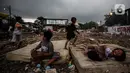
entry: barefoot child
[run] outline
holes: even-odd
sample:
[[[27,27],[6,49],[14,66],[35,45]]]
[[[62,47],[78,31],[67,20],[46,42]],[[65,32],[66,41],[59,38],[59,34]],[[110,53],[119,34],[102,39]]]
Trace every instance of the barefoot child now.
[[[97,42],[93,39],[94,40],[91,40],[96,42],[98,46],[99,47],[89,46],[87,49],[86,54],[88,57],[89,58],[92,60],[97,61],[101,61],[111,58],[113,58],[117,61],[124,61],[126,58],[126,54],[124,50],[120,48],[118,48],[112,49],[108,47],[105,45],[100,46],[98,42]]]
[[[70,40],[73,39],[74,39],[74,42],[71,44],[74,45],[77,39],[77,34],[76,36],[77,32],[79,35],[79,31],[78,33],[75,23],[76,24],[77,19],[74,17],[73,18],[72,16],[71,21],[72,22],[70,26],[69,24],[66,29],[67,35],[67,40],[65,45],[65,49],[67,49],[67,45]]]
[[[58,56],[59,58],[59,53],[54,52],[54,48],[52,42],[50,41],[53,35],[51,31],[47,30],[45,31],[44,31],[42,39],[43,39],[36,48],[31,51],[32,60],[35,65],[38,64],[40,64],[42,60],[46,59],[50,59],[50,60],[45,66],[45,67],[49,65],[56,60],[57,60]]]

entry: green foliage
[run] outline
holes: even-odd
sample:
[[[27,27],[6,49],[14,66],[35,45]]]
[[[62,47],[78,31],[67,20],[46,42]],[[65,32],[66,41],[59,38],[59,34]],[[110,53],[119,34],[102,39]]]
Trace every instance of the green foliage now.
[[[46,19],[44,17],[40,16],[39,18],[38,16],[36,21],[35,19],[34,26],[36,29],[37,27],[39,32],[42,31],[44,30],[42,29],[46,26],[43,25],[47,24],[45,22]]]
[[[91,20],[88,24],[88,28],[90,29],[94,27],[95,28],[97,28],[98,24],[96,22],[92,21]]]
[[[94,27],[95,28],[97,28],[98,24],[96,22],[92,21],[91,20],[88,24],[87,22],[84,24],[79,23],[81,29],[90,29]]]
[[[23,23],[24,23],[24,21],[21,16],[15,16],[16,22]]]
[[[80,27],[80,29],[83,29],[84,28],[84,24],[80,23],[78,23]]]
[[[36,19],[40,20],[41,24],[44,25],[45,24],[44,21],[45,23],[45,18],[41,16]]]

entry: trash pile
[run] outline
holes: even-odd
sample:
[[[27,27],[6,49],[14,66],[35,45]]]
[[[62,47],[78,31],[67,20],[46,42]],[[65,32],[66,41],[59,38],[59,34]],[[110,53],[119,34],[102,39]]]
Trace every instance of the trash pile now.
[[[7,61],[3,56],[3,60],[1,57],[0,62],[0,73],[78,73],[77,69],[76,69],[74,64],[72,63],[66,63],[58,65],[54,65],[48,66],[49,67],[45,69],[43,65],[40,65],[40,64],[36,66],[36,68],[30,66],[29,63],[22,62],[18,61]]]
[[[34,68],[31,67],[27,64],[25,68],[25,71],[28,73],[78,73],[77,69],[76,69],[74,64],[70,63],[66,63],[62,64],[56,65],[47,66],[45,69],[43,65],[39,64],[36,64],[38,65]]]
[[[0,45],[0,54],[3,54],[8,52],[14,50],[27,46],[28,44],[32,44],[39,41],[40,40],[40,36],[32,34],[33,35],[30,34],[28,35],[24,35],[23,38],[22,42],[19,48],[16,47],[16,45],[9,44],[4,46],[4,47],[1,48],[1,46],[2,46],[7,43],[9,43],[8,40],[4,41],[5,42],[2,41]],[[52,41],[55,40],[61,40],[66,39],[65,33],[54,33],[54,35],[52,39]]]
[[[130,48],[130,43],[127,42],[130,42],[130,36],[120,35],[111,35],[107,33],[103,34],[104,33],[87,33],[85,34],[87,35],[78,37],[78,39],[76,43],[77,44],[93,44],[95,43],[87,39],[89,38],[93,38],[97,40],[100,44],[107,44],[105,43],[112,44],[117,44],[124,47],[129,48]],[[82,34],[82,33],[81,32],[81,34]]]
[[[47,68],[49,69],[45,69],[43,65],[39,66],[39,65],[35,68],[37,68],[34,72],[34,67],[33,69],[30,65],[30,63],[26,63],[18,61],[10,61],[6,60],[6,59],[5,55],[1,55],[0,60],[0,72],[3,73],[35,73],[39,71],[43,73],[51,73],[55,72],[55,69],[57,73],[78,73],[77,69],[76,69],[74,64],[70,62],[58,65],[52,65],[49,67]],[[33,44],[31,43],[39,41],[40,36],[33,36],[31,37],[26,38],[22,41],[22,45],[19,47],[23,47],[27,45],[28,44]],[[54,33],[54,38],[53,36],[52,40],[61,40],[65,39],[66,35],[65,37],[65,33]],[[2,52],[5,53],[16,49],[15,46],[6,45],[5,50],[5,51]],[[9,49],[6,49],[7,48]]]
[[[114,35],[105,34],[101,34],[101,36],[95,36],[89,35],[89,36],[94,38],[98,40],[99,43],[105,43],[103,44],[108,43],[113,44],[117,44],[124,47],[129,48],[130,48],[130,43],[127,42],[130,42],[130,36],[122,35],[116,35],[112,34]]]
[[[66,39],[66,33],[54,32],[53,34],[52,41],[55,40],[62,40]]]
[[[37,36],[30,36],[32,37],[27,37],[22,40],[21,43],[20,47],[18,48],[17,47],[16,45],[12,45],[11,42],[8,41],[2,43],[4,44],[1,44],[0,51],[0,55],[3,54],[8,53],[6,52],[12,51],[26,46],[29,44],[35,43],[35,42],[39,41],[39,37]],[[8,43],[10,44],[7,44]],[[5,45],[6,44],[8,45]],[[2,46],[3,46],[3,47],[2,48]]]
[[[35,73],[35,71],[39,71],[43,73],[54,73],[52,72],[56,73],[55,72],[56,69],[57,73],[78,73],[77,69],[76,69],[74,64],[73,62],[69,62],[64,64],[57,65],[53,65],[47,68],[48,69],[43,68],[45,67],[41,65],[39,66],[38,64],[37,68],[38,69],[34,71],[34,69],[28,65],[30,63],[16,62],[12,61],[8,61],[5,59],[5,55],[1,56],[0,57],[0,73]],[[123,36],[119,37],[119,35],[117,38],[117,35],[112,35],[100,33],[89,33],[85,32],[87,33],[81,33],[78,38],[76,42],[76,45],[83,44],[96,44],[87,38],[92,38],[96,39],[99,43],[103,43],[106,44],[104,43],[116,44],[120,45],[124,47],[129,47],[130,49],[130,43],[127,42],[130,42],[130,37],[128,36]],[[22,41],[23,42],[21,46],[22,47],[26,46],[27,44],[31,44],[36,42],[39,41],[39,36],[32,36],[28,38],[27,38]],[[67,33],[54,32],[54,37],[53,35],[52,41],[55,40],[61,40],[66,39],[66,35],[65,34]],[[4,50],[6,50],[2,53],[5,53],[12,50],[16,50],[15,49],[14,47],[16,46],[8,46],[10,45],[6,46]],[[7,50],[9,49],[10,47],[10,50]],[[45,71],[47,70],[48,72]],[[8,49],[6,49],[7,47]]]

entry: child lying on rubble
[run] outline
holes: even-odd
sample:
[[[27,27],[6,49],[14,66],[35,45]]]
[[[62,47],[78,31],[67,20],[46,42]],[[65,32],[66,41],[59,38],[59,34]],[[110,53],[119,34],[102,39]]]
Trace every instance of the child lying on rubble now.
[[[120,48],[112,49],[108,48],[106,45],[100,46],[98,43],[98,47],[90,46],[88,48],[85,53],[86,56],[87,54],[88,58],[90,58],[92,60],[97,61],[101,61],[111,58],[113,58],[117,61],[124,61],[126,58],[126,54],[124,50]]]
[[[58,52],[54,52],[54,48],[52,42],[49,40],[51,39],[53,35],[51,31],[49,30],[45,30],[47,31],[44,31],[43,35],[42,40],[36,48],[31,51],[32,61],[33,65],[40,64],[42,60],[47,59],[51,59],[49,61],[45,66],[45,67],[49,65],[55,61],[59,58],[59,53]]]

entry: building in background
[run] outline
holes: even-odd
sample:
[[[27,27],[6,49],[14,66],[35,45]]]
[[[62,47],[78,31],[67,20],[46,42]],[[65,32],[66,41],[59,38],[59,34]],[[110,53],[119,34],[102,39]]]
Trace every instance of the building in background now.
[[[68,19],[57,19],[47,18],[44,20],[44,24],[42,25],[44,25],[46,29],[50,29],[56,31],[61,28],[64,28],[68,23]]]
[[[115,35],[115,33],[118,34],[122,33],[120,34],[130,35],[130,8],[125,10],[125,14],[123,16],[122,14],[121,20],[118,20],[119,23],[114,25],[108,26],[108,32],[112,34],[114,33]],[[115,19],[118,19],[116,16]]]

